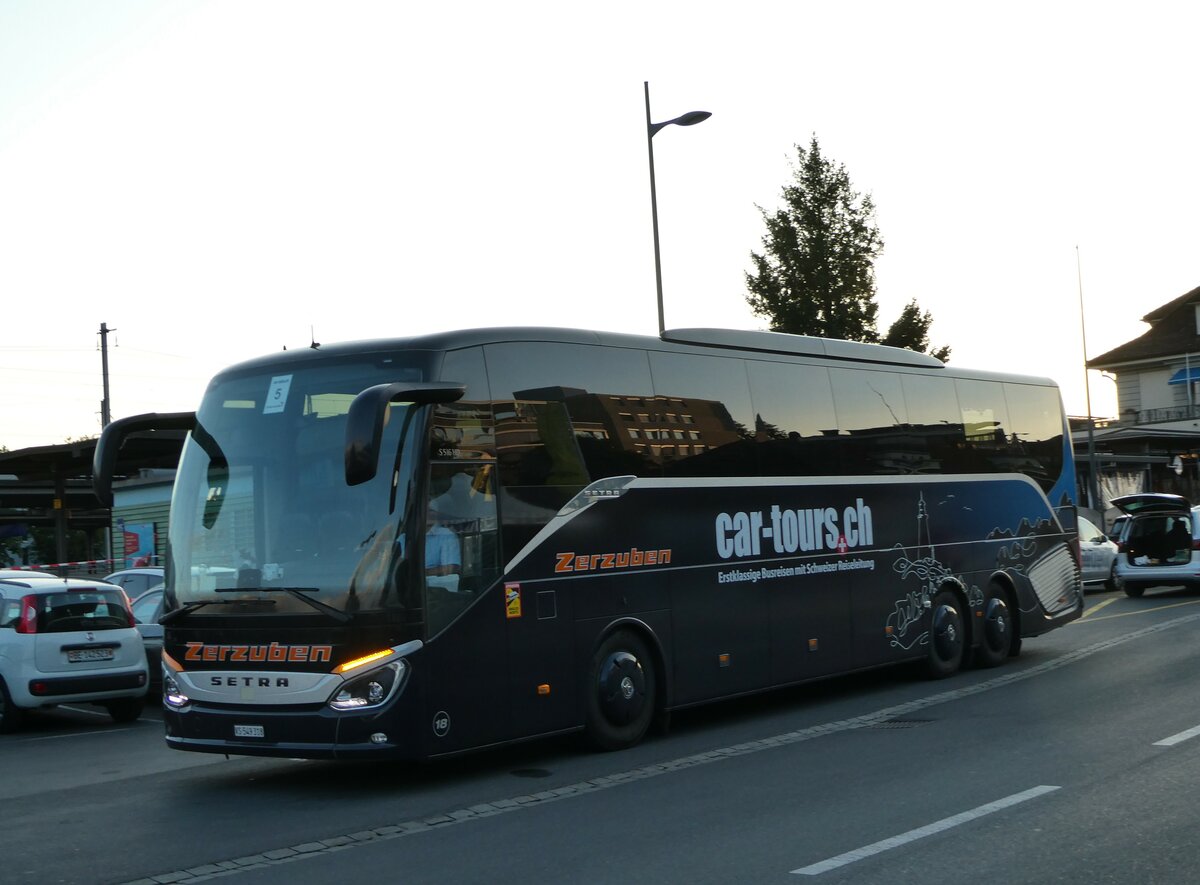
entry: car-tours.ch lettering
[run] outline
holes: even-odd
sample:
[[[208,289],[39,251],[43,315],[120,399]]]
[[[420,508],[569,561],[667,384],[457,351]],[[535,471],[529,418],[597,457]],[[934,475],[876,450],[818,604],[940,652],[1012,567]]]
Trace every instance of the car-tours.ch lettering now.
[[[772,505],[769,511],[742,511],[718,514],[715,519],[715,540],[718,555],[723,559],[761,555],[765,552],[778,554],[827,550],[840,552],[871,545],[873,541],[871,509],[858,497],[854,505],[846,506],[840,513],[836,507],[821,507],[793,509]]]

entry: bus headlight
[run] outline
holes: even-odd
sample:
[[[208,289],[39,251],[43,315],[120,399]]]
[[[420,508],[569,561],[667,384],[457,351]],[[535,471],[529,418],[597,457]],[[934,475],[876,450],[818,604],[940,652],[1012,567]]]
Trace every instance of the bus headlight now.
[[[358,710],[376,707],[384,703],[394,695],[402,684],[409,668],[403,659],[398,659],[346,682],[329,702],[329,706],[337,710]]]
[[[185,706],[190,702],[190,698],[182,692],[172,673],[168,668],[163,667],[163,698],[165,703],[169,706],[175,708],[180,708]]]

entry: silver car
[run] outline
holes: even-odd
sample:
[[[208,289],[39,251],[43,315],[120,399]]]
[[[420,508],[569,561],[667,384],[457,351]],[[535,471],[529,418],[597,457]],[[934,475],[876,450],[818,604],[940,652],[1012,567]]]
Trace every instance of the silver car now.
[[[150,685],[155,686],[161,684],[161,660],[163,640],[163,629],[158,621],[162,613],[164,592],[164,583],[159,583],[141,595],[131,603],[131,607],[137,629],[141,636],[144,644],[149,672]]]
[[[1146,493],[1113,499],[1110,503],[1130,517],[1122,528],[1114,576],[1128,597],[1140,597],[1148,587],[1170,585],[1200,589],[1200,508],[1191,506],[1188,500],[1179,495],[1160,493]]]
[[[1115,573],[1118,544],[1109,539],[1098,527],[1086,518],[1080,516],[1077,518],[1082,570],[1082,579],[1086,590],[1101,584],[1108,590],[1116,590],[1118,585]]]
[[[130,600],[136,599],[158,584],[164,583],[165,568],[152,566],[123,569],[112,573],[101,579],[107,583],[114,584],[123,588]]]

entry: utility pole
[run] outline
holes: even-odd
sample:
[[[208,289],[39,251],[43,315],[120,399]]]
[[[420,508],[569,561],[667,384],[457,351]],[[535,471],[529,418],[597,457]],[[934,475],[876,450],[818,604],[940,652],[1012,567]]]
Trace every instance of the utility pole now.
[[[107,426],[111,421],[110,405],[109,376],[107,346],[107,336],[110,331],[117,331],[108,329],[106,323],[101,322],[100,329],[102,364],[103,398],[101,404],[101,416],[102,428]]]
[[[101,406],[101,416],[102,428],[107,427],[111,420],[107,340],[109,330],[106,323],[102,322],[99,329],[101,344],[103,392]],[[111,518],[111,508],[109,512],[110,524],[105,531],[107,554],[111,561],[114,555],[113,549],[114,545]],[[60,562],[66,554],[65,536],[60,543]]]

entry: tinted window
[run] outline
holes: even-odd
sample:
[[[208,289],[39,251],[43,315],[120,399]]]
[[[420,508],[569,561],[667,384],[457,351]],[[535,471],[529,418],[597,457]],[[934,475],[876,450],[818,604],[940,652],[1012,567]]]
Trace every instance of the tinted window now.
[[[654,408],[654,397],[637,395],[575,393],[565,397],[564,401],[569,412],[578,446],[592,480],[610,476],[659,476],[661,471],[653,449],[654,441],[649,416]]]
[[[759,474],[753,435],[754,420],[745,365],[741,359],[656,352],[649,353],[656,396],[648,405],[644,427],[649,436],[648,443],[652,456],[660,461],[665,476],[753,476]]]
[[[494,417],[490,402],[462,401],[438,406],[434,412],[430,442],[430,458],[438,460],[486,460],[495,458]]]
[[[961,462],[965,439],[957,396],[953,379],[933,376],[903,374],[900,378],[912,433],[911,443],[914,456],[909,473],[948,473],[965,472]]]
[[[564,403],[544,400],[519,399],[514,401],[494,403],[496,435],[496,457],[501,488],[501,512],[503,516],[503,546],[508,556],[515,555],[559,509],[587,484],[588,477]]]
[[[1017,468],[1031,477],[1045,490],[1052,488],[1062,472],[1064,437],[1061,404],[1057,389],[1038,386],[1004,383],[1004,388],[1010,416],[1010,439]]]
[[[437,635],[480,593],[487,589],[500,574],[499,531],[493,465],[489,463],[435,463],[430,466],[428,507],[423,563],[425,574],[424,586],[427,604],[427,636]]]
[[[959,379],[955,382],[965,435],[963,455],[959,468],[961,472],[974,473],[1012,472],[1015,468],[1010,453],[1010,422],[1002,385],[992,382]]]
[[[517,391],[555,386],[593,394],[612,393],[631,395],[651,395],[652,389],[644,351],[560,343],[514,342],[486,346],[486,362],[494,399],[501,399],[515,396]]]
[[[463,350],[449,351],[444,355],[440,376],[443,381],[462,383],[466,385],[465,400],[485,400],[491,397],[481,348],[468,348]]]
[[[761,473],[766,476],[827,475],[836,473],[839,467],[836,415],[828,370],[822,367],[747,360],[746,365],[751,388],[754,410],[754,438],[757,445]]]
[[[485,353],[494,399],[516,402],[555,402],[565,409],[575,436],[575,456],[582,458],[590,479],[616,475],[658,475],[659,469],[653,457],[647,423],[655,400],[645,351],[558,343],[534,343],[491,344]],[[504,435],[499,442],[513,455]],[[527,436],[529,428],[519,427],[518,434]],[[507,405],[498,405],[498,409],[512,410]]]
[[[848,474],[891,474],[912,472],[912,465],[921,461],[920,447],[907,428],[907,412],[899,377],[896,373],[858,369],[832,368],[830,374],[838,421],[842,471]]]

